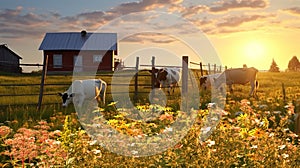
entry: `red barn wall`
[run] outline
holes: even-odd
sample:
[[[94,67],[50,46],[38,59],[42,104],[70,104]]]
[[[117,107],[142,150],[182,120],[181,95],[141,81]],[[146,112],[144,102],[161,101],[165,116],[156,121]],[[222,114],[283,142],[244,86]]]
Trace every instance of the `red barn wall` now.
[[[47,66],[48,71],[58,72],[63,71],[73,71],[74,65],[74,56],[79,55],[81,55],[83,60],[83,71],[94,71],[98,66],[98,70],[112,71],[113,59],[113,51],[44,51],[44,56],[48,55],[48,68]],[[62,64],[63,64],[62,68],[54,68],[53,65],[53,55],[55,55],[56,54],[61,54],[62,56]],[[104,55],[100,64],[98,62],[94,63],[93,60],[93,56],[96,55]]]

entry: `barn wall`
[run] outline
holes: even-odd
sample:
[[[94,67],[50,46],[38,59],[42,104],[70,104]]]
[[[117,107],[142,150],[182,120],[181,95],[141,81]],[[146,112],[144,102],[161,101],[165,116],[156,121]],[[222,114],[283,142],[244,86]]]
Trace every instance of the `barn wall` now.
[[[44,51],[44,55],[48,55],[48,71],[54,71],[52,72],[63,71],[73,71],[74,65],[74,56],[79,55],[81,55],[83,59],[83,71],[94,71],[98,66],[98,70],[112,71],[113,55],[113,51],[63,51]],[[53,55],[55,55],[56,54],[60,54],[62,55],[62,59],[63,67],[61,68],[54,68],[53,65]],[[96,55],[104,55],[100,64],[96,62],[95,64],[93,61],[93,56]]]
[[[19,58],[7,49],[2,47],[0,47],[0,71],[7,72],[19,73],[21,70],[20,66],[19,68],[19,62],[20,64]]]

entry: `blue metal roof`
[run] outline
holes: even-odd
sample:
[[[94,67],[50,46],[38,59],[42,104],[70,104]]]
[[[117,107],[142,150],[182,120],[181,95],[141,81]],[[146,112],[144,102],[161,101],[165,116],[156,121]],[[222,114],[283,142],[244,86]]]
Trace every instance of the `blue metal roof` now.
[[[62,32],[60,33],[46,33],[46,34],[39,48],[39,50],[113,50],[117,51],[117,34],[115,33],[86,33],[83,37],[81,32]]]

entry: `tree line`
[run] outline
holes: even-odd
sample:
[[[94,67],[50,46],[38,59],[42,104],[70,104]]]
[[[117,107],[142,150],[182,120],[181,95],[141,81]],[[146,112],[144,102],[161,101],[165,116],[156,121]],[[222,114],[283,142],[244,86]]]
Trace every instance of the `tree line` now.
[[[298,56],[293,56],[291,60],[290,60],[288,64],[288,68],[287,71],[298,72],[300,72],[300,63],[297,57]],[[277,64],[273,58],[269,71],[270,72],[280,72],[279,68]]]

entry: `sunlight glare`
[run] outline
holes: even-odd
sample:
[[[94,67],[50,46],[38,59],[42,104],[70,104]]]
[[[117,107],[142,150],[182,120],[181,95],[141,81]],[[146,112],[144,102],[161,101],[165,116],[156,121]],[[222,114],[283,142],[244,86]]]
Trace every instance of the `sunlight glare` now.
[[[256,41],[252,41],[252,42],[246,44],[245,47],[244,51],[246,56],[246,57],[251,58],[258,58],[264,56],[265,52],[265,46],[261,43]]]

